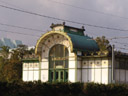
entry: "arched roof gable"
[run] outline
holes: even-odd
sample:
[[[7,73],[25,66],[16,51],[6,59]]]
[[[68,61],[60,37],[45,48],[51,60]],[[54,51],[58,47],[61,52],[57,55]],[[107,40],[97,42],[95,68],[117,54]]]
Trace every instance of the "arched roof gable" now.
[[[54,34],[57,34],[62,35],[67,38],[70,44],[70,49],[72,53],[73,49],[73,44],[70,37],[66,34],[68,33],[57,31],[50,31],[42,35],[38,41],[37,42],[35,50],[35,54],[39,54],[37,55],[41,54],[42,42],[46,40],[46,38]]]

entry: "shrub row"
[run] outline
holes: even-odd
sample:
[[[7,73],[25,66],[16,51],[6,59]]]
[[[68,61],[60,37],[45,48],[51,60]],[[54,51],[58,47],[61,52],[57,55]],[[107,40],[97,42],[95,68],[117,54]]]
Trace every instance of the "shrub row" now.
[[[128,85],[111,84],[106,85],[102,84],[88,83],[85,84],[81,83],[53,83],[55,84],[47,83],[42,83],[39,81],[37,82],[14,82],[10,83],[4,82],[0,82],[0,96],[128,96]]]
[[[118,84],[107,84],[109,85],[102,84],[88,83],[84,85],[84,90],[82,91],[86,92],[84,93],[88,95],[86,96],[128,96],[128,85]]]

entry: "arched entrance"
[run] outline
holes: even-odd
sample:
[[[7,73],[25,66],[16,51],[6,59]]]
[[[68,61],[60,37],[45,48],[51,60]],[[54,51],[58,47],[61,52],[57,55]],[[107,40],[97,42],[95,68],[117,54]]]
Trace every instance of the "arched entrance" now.
[[[69,54],[68,50],[64,45],[58,44],[55,45],[50,49],[49,54],[49,81],[52,82],[67,82],[68,80],[68,66],[69,60],[68,62]]]

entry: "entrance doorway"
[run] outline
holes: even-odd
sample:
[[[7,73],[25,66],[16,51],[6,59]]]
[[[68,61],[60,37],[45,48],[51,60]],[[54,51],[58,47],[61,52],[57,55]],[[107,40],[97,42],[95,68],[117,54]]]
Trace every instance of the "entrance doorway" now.
[[[58,70],[53,70],[55,71],[51,70],[49,74],[51,75],[49,76],[50,78],[49,77],[51,83],[52,82],[67,82],[68,80],[68,70],[56,69]]]
[[[53,46],[50,51],[49,54],[49,81],[52,82],[67,82],[68,80],[68,57],[69,53],[68,55],[68,49],[63,45],[58,44],[54,46]]]

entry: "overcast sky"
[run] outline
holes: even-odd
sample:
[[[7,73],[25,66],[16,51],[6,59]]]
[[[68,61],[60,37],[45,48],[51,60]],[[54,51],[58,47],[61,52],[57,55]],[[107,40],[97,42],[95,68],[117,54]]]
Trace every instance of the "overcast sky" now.
[[[0,0],[0,5],[4,5],[6,6],[20,9],[37,13],[44,15],[73,21],[88,24],[95,25],[99,26],[110,27],[118,29],[128,30],[128,8],[127,3],[128,5],[128,0]],[[9,27],[1,25],[0,26],[0,30],[5,30],[19,33],[35,35],[36,36],[23,35],[19,34],[0,31],[0,38],[4,37],[16,40],[22,40],[23,43],[30,46],[34,45],[35,46],[37,41],[41,35],[48,31],[48,30],[52,30],[48,27],[53,23],[61,23],[64,21],[60,21],[56,20],[33,15],[16,11],[0,7],[0,23],[8,24],[13,25],[19,26],[36,29],[44,31],[46,32],[39,32],[30,30]],[[87,34],[92,37],[102,36],[106,36],[106,38],[120,37],[124,37],[128,36],[128,31],[111,30],[107,29],[97,28],[90,26],[84,25],[85,28],[86,29],[85,34]],[[113,44],[115,44],[116,49],[120,50],[119,49],[118,47],[128,49],[128,37],[124,39],[117,39],[110,41]],[[75,23],[66,22],[66,25],[68,25],[76,27],[81,28],[83,25],[73,24]],[[127,43],[127,44],[123,44],[115,43],[113,42]],[[128,50],[123,50],[121,51],[128,52]]]

